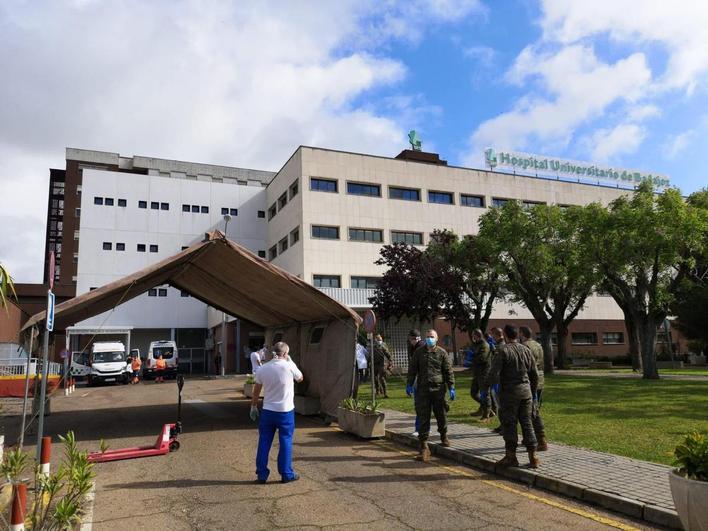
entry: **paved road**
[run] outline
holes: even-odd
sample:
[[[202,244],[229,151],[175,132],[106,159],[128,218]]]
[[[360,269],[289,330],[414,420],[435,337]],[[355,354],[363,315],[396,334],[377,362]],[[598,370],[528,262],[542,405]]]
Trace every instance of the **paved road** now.
[[[315,421],[298,417],[294,456],[301,481],[282,486],[274,476],[267,486],[253,484],[256,431],[248,419],[248,402],[237,389],[241,384],[233,379],[216,380],[190,380],[185,385],[184,427],[180,450],[167,456],[97,465],[96,497],[93,509],[93,530],[141,529],[321,529],[325,528],[374,530],[417,529],[605,529],[609,525],[650,529],[619,517],[440,460],[424,465],[413,460],[411,451],[386,441],[365,442]],[[83,447],[97,449],[99,438],[104,438],[112,449],[154,441],[162,423],[175,419],[176,386],[172,383],[78,389],[71,397],[54,400],[54,411],[47,424],[50,433],[56,435],[73,426]],[[12,437],[14,422],[8,422],[8,437]]]

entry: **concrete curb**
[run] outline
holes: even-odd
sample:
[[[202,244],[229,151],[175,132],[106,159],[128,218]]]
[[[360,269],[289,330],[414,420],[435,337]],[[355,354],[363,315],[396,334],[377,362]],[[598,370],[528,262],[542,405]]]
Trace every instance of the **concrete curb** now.
[[[524,484],[579,500],[625,515],[663,526],[676,529],[682,529],[679,517],[676,512],[665,508],[646,504],[642,502],[615,494],[586,487],[584,485],[545,475],[541,472],[525,468],[515,468],[497,467],[493,460],[457,449],[444,447],[437,443],[429,442],[431,453],[438,456],[519,482]],[[386,438],[398,443],[417,448],[418,440],[410,435],[396,432],[386,429]]]

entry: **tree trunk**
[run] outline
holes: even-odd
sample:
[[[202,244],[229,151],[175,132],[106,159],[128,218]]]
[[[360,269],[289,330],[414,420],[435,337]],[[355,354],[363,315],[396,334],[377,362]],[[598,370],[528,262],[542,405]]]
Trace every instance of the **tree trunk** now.
[[[540,340],[544,354],[544,374],[548,375],[554,373],[554,358],[551,340],[551,334],[553,327],[552,323],[543,324],[538,322],[540,329]]]
[[[643,365],[643,379],[659,379],[658,373],[655,347],[656,343],[657,325],[654,320],[647,316],[643,316],[636,324],[638,329],[642,361]]]
[[[456,366],[459,364],[458,355],[457,343],[456,338],[456,322],[453,318],[451,321],[451,344],[453,352],[453,362]]]
[[[568,328],[564,326],[560,325],[556,327],[557,337],[557,368],[562,369],[566,368],[567,358],[567,348]]]
[[[629,353],[631,358],[632,368],[634,372],[642,372],[642,358],[640,354],[639,340],[637,326],[629,315],[625,314],[625,324],[628,336]]]

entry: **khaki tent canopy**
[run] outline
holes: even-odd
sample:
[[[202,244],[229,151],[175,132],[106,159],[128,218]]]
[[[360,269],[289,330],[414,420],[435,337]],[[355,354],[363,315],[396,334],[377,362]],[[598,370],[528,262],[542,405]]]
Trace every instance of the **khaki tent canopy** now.
[[[290,343],[293,359],[302,363],[306,382],[303,386],[307,395],[320,397],[322,411],[333,414],[338,401],[350,394],[355,363],[355,345],[357,328],[362,320],[356,313],[295,276],[259,258],[241,246],[225,238],[221,231],[206,233],[204,240],[171,257],[111,283],[60,304],[55,309],[55,328],[60,330],[111,309],[157,286],[168,284],[230,315],[247,320],[264,327],[269,340],[281,338]],[[23,328],[24,333],[45,320],[45,311],[30,318]]]

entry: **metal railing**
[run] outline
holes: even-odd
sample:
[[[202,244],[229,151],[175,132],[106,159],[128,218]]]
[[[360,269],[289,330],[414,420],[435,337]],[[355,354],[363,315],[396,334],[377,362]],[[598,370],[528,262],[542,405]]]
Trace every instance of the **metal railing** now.
[[[26,374],[27,364],[27,358],[14,358],[12,359],[0,360],[0,376],[23,376]],[[49,376],[60,375],[62,371],[62,364],[55,362],[49,362],[48,369]],[[38,363],[37,358],[30,358],[30,376],[34,376],[38,370],[41,372],[41,363]]]

